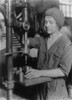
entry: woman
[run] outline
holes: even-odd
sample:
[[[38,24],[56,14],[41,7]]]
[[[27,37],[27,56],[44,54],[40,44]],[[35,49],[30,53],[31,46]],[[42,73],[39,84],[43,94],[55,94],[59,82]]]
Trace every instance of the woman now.
[[[60,32],[60,30],[64,23],[64,16],[62,12],[61,13],[60,9],[56,8],[51,8],[47,10],[46,9],[44,16],[44,28],[45,32],[47,35],[34,38],[30,38],[28,41],[29,46],[37,47],[39,50],[38,54],[38,58],[37,69],[31,69],[33,68],[27,69],[27,71],[25,77],[30,79],[32,78],[43,77],[41,76],[46,77],[48,77],[53,79],[52,81],[41,85],[42,86],[39,86],[38,92],[37,94],[39,95],[37,99],[38,100],[40,96],[40,100],[61,100],[65,99],[66,100],[68,97],[68,95],[66,87],[66,79],[68,75],[71,68],[72,62],[72,46],[71,41]]]

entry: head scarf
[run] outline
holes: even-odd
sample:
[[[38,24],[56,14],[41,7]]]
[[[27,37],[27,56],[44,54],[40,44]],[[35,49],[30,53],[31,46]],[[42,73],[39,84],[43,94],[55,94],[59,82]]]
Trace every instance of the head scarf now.
[[[64,19],[65,21],[64,15],[60,9],[55,7],[53,8],[48,9],[45,11],[45,15],[43,16],[51,16],[55,19],[57,23],[60,28],[64,25]]]

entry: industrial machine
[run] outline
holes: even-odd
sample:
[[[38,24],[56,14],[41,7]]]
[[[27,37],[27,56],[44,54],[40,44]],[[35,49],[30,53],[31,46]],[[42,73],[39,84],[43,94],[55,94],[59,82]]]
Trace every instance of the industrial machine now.
[[[8,79],[7,77],[7,86],[8,94],[7,92],[8,96],[7,95],[8,99],[9,100],[11,100],[12,96],[12,91],[14,87],[14,83],[17,82],[18,82],[24,85],[25,86],[31,86],[37,84],[44,83],[42,82],[46,82],[50,79],[46,78],[41,78],[29,80],[24,78],[24,76],[28,63],[28,57],[29,59],[28,52],[29,54],[28,50],[28,46],[26,40],[27,42],[28,37],[33,37],[36,33],[40,33],[42,32],[41,23],[42,16],[44,11],[49,8],[55,6],[55,7],[59,7],[59,1],[57,0],[4,0],[6,1],[2,4],[0,4],[0,12],[2,12],[3,16],[4,14],[6,29],[6,53],[5,53],[7,65],[8,74],[7,75]],[[13,33],[14,33],[16,38],[19,42],[21,46],[21,47],[17,49],[19,50],[13,50],[13,43],[12,36],[13,38]],[[17,66],[13,64],[16,64],[12,61],[14,61],[13,58],[14,55],[16,55],[16,57],[19,57],[24,61],[20,63],[21,65]]]

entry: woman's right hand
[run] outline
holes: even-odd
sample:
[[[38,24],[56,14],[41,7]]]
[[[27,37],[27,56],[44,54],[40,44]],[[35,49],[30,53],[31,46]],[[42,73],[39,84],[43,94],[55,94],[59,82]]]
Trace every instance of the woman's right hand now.
[[[28,78],[29,79],[41,77],[41,71],[40,70],[32,69],[34,68],[29,68],[26,72],[25,78]]]

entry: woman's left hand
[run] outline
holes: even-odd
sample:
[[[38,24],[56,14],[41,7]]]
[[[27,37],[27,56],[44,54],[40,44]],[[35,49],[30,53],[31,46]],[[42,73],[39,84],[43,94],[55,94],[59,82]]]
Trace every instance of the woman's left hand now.
[[[25,77],[31,79],[32,78],[36,78],[41,76],[41,71],[39,70],[33,69],[31,68],[27,70],[26,73]]]

